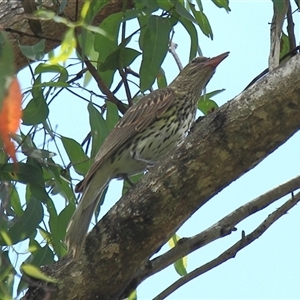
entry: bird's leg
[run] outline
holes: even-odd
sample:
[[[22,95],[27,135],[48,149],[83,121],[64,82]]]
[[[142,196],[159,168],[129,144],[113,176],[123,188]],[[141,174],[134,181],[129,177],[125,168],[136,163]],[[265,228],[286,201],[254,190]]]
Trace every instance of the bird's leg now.
[[[136,154],[135,152],[133,156],[131,153],[131,157],[136,160],[140,162],[141,162],[145,163],[145,167],[152,166],[156,163],[156,161],[145,159],[140,155],[141,154],[137,152]]]
[[[129,178],[127,174],[123,174],[122,173],[121,178],[123,178],[124,182],[125,181],[132,187],[135,185]]]

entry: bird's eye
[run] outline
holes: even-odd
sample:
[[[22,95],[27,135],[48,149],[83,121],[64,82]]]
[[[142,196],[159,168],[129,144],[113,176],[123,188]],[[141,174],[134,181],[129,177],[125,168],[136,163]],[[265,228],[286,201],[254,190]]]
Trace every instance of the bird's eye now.
[[[196,63],[197,59],[195,57],[191,62],[192,64]]]

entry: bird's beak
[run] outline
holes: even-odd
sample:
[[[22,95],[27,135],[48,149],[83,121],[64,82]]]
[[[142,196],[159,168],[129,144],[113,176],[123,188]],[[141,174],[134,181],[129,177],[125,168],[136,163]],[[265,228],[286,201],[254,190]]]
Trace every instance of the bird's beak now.
[[[228,56],[230,52],[226,52],[224,53],[219,55],[215,57],[211,58],[206,61],[205,60],[204,66],[211,66],[215,68]]]

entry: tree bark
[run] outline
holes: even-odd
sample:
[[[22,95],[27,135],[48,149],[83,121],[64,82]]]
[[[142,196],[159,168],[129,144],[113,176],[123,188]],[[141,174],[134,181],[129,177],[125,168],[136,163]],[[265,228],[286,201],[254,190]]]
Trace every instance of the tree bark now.
[[[65,25],[50,21],[35,21],[41,23],[36,26],[41,28],[41,32],[38,34],[38,27],[35,33],[34,27],[30,26],[22,5],[25,3],[31,2],[31,0],[14,1],[8,0],[2,0],[0,6],[0,31],[8,31],[8,38],[13,47],[16,71],[18,71],[29,64],[31,62],[20,52],[19,44],[24,45],[34,45],[42,39],[46,39],[45,53],[49,52],[59,45],[62,39],[66,29]],[[107,5],[103,8],[95,18],[92,25],[98,25],[109,15],[122,11],[123,4],[123,0],[110,0]],[[75,22],[85,0],[69,0],[62,15]],[[44,0],[43,3],[44,8],[51,9],[57,12],[57,8],[53,6],[53,0]],[[126,3],[128,8],[133,7],[133,2],[129,0]]]
[[[51,299],[118,299],[139,270],[147,261],[195,211],[232,182],[255,166],[292,136],[300,127],[300,83],[299,79],[300,69],[300,55],[297,55],[226,104],[199,122],[180,148],[176,150],[165,160],[156,166],[131,190],[107,213],[87,236],[81,257],[76,261],[66,257],[54,265],[43,267],[46,273],[58,279],[57,291],[53,291],[46,288],[33,287],[28,291],[26,299],[41,299],[47,295]]]

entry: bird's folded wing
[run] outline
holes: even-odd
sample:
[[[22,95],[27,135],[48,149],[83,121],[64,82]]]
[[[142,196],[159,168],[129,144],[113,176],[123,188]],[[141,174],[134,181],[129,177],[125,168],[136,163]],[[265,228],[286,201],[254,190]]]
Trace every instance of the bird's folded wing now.
[[[162,89],[159,89],[145,96],[136,104],[130,107],[105,140],[95,158],[94,162],[86,176],[76,187],[76,191],[82,192],[89,182],[95,173],[108,158],[110,156],[123,146],[125,142],[131,139],[136,133],[141,132],[149,126],[167,110],[174,99],[175,93],[171,88],[166,88]]]

